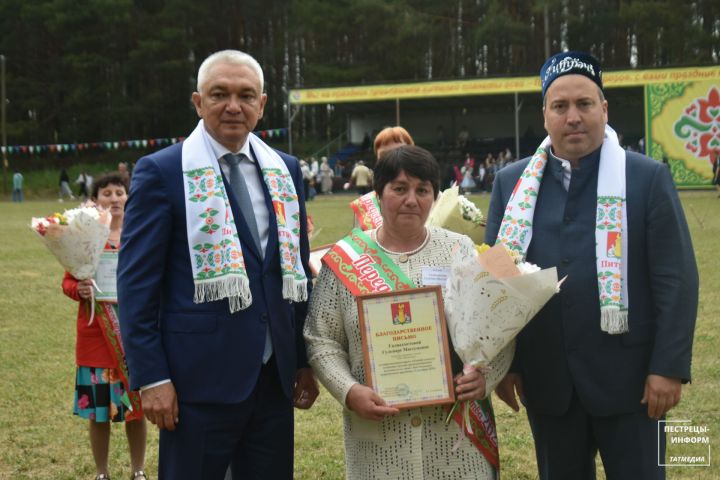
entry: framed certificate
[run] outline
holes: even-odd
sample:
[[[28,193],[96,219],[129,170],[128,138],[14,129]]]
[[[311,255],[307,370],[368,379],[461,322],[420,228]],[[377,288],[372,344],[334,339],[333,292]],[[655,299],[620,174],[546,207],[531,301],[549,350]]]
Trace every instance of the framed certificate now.
[[[427,405],[451,403],[455,400],[444,310],[440,286],[434,286],[408,290],[362,295],[357,298],[367,384],[389,404],[398,408],[409,408]]]
[[[95,282],[97,286],[95,293],[95,297],[97,301],[101,301],[117,303],[117,278],[118,250],[105,250],[101,255],[97,270],[95,277]]]
[[[334,246],[330,244],[311,249],[309,257],[309,264],[313,277],[317,277],[322,266],[321,258]]]

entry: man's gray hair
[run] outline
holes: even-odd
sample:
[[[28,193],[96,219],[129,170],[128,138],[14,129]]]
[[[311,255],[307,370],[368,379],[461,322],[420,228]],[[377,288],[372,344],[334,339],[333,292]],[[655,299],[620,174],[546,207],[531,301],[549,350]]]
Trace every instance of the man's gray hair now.
[[[207,79],[208,73],[211,67],[219,63],[224,63],[247,66],[253,70],[259,78],[260,84],[260,91],[263,92],[264,86],[264,77],[262,69],[259,63],[250,55],[238,50],[223,50],[214,53],[207,57],[202,63],[199,68],[197,78],[197,91],[200,92]]]

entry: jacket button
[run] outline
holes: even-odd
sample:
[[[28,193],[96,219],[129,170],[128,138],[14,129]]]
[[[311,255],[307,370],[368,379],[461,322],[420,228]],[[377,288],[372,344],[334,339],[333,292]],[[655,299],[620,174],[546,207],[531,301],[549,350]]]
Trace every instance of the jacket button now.
[[[411,420],[411,425],[414,427],[418,427],[422,424],[422,420],[421,417],[417,416],[413,416]]]
[[[562,259],[561,263],[563,264],[561,265],[566,265],[570,264],[570,260],[567,258],[563,259]]]
[[[268,321],[268,315],[266,313],[262,313],[264,314],[261,314],[260,319],[263,323],[267,323]]]

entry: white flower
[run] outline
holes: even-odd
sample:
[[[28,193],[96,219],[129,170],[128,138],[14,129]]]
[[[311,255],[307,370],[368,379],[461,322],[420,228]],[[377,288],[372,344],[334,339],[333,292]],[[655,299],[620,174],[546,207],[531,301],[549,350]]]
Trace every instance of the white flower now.
[[[482,243],[484,236],[484,219],[482,213],[471,201],[460,195],[458,187],[454,186],[443,191],[438,197],[431,211],[427,221],[427,225],[438,226],[454,232],[463,234],[468,236],[477,244]]]
[[[458,205],[461,214],[464,219],[471,222],[476,225],[481,225],[484,221],[484,217],[481,211],[474,203],[469,200],[463,195],[458,195]]]
[[[518,268],[521,274],[524,275],[533,273],[537,272],[541,270],[541,268],[534,264],[526,262],[521,262],[516,265]]]

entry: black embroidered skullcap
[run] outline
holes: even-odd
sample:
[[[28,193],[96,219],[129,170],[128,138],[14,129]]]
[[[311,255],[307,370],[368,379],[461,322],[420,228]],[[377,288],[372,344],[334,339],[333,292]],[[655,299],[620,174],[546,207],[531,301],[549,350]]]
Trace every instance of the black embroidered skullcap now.
[[[561,76],[569,74],[577,74],[584,75],[595,83],[602,89],[602,72],[599,62],[590,54],[583,52],[570,51],[556,54],[549,58],[542,67],[540,71],[540,75],[542,90],[542,96],[544,97],[548,88],[553,81]]]

